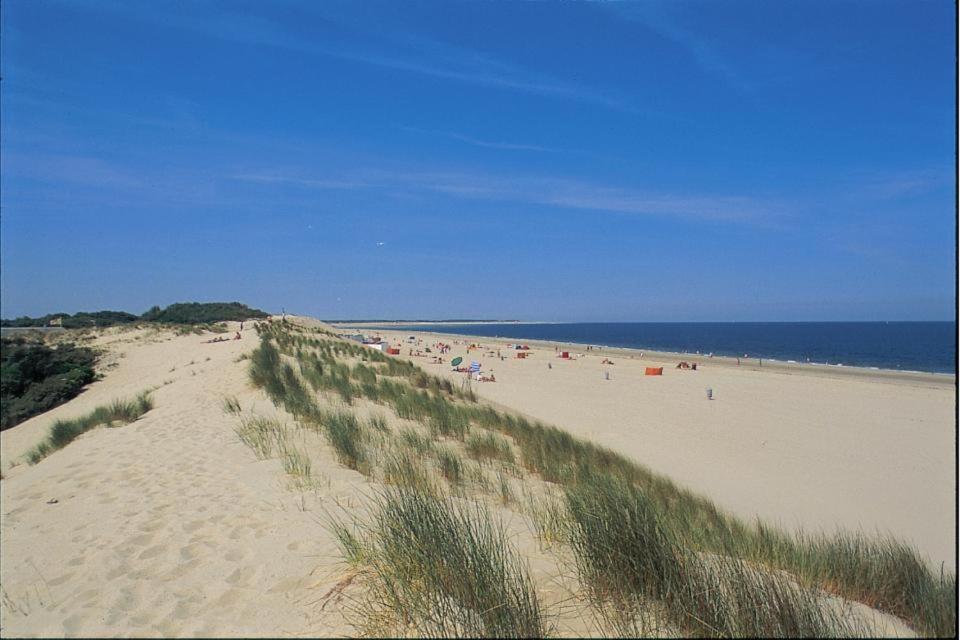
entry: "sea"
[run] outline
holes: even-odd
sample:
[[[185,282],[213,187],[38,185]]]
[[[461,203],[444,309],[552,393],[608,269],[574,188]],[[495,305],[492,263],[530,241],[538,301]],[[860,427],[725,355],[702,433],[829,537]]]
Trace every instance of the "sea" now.
[[[380,326],[382,330],[427,331],[465,335],[575,343],[591,345],[722,356],[758,358],[780,361],[949,374],[956,374],[957,328],[955,321],[940,322],[775,322],[671,323],[503,323],[457,324],[450,323]]]

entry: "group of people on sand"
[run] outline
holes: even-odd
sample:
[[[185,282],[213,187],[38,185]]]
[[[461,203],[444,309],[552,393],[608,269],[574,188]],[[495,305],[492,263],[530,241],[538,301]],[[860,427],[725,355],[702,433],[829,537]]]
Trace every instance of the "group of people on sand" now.
[[[231,339],[223,336],[219,336],[209,340],[204,341],[204,343],[217,343],[230,341]],[[241,334],[238,330],[232,340],[239,340],[242,338]]]
[[[224,336],[219,336],[209,340],[204,341],[204,343],[218,343],[230,341],[231,339]],[[234,336],[232,340],[238,340],[242,339],[241,331],[243,330],[243,321],[240,324],[240,330],[236,331]]]

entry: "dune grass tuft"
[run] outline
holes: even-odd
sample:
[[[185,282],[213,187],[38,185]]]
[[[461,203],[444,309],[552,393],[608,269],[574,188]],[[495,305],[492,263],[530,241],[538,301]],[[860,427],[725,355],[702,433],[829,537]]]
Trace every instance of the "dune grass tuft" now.
[[[392,628],[377,630],[381,633],[408,633],[412,630],[421,635],[437,637],[543,637],[547,633],[536,593],[523,562],[509,544],[501,524],[493,519],[480,503],[444,500],[415,491],[392,489],[379,494],[375,504],[376,513],[371,533],[369,559],[373,576],[369,591],[369,606],[392,617]],[[340,534],[338,539],[347,541],[349,553],[357,557],[355,538]]]
[[[149,392],[142,392],[132,399],[126,400],[115,400],[108,405],[98,407],[85,416],[68,420],[58,420],[51,426],[48,437],[27,454],[28,460],[31,464],[35,464],[53,452],[64,447],[82,434],[99,426],[122,425],[129,424],[152,409],[154,405]]]
[[[437,450],[437,461],[440,474],[452,485],[457,485],[461,483],[464,471],[462,459],[458,453],[448,448],[443,448]]]
[[[242,417],[240,425],[234,430],[242,442],[252,449],[257,458],[262,460],[270,458],[275,448],[279,449],[280,445],[286,439],[286,426],[278,420],[265,418],[260,416]]]
[[[281,461],[285,472],[292,477],[294,484],[299,487],[304,488],[311,486],[312,482],[312,467],[310,458],[308,454],[300,449],[292,442],[287,438],[280,443],[280,451]]]
[[[427,495],[441,495],[442,491],[431,473],[424,457],[408,450],[400,450],[387,455],[383,470],[385,483],[418,492]]]
[[[242,410],[238,399],[234,396],[224,396],[221,402],[221,406],[224,412],[228,414],[239,414]]]
[[[565,490],[568,533],[567,537],[576,556],[578,572],[594,604],[619,633],[649,633],[648,601],[663,603],[664,620],[655,620],[655,626],[672,625],[686,635],[736,637],[833,637],[853,635],[858,631],[815,592],[801,585],[789,575],[746,562],[728,554],[704,554],[685,548],[667,524],[657,505],[638,488],[608,475],[592,476]]]
[[[465,443],[467,454],[478,461],[491,460],[498,460],[508,463],[514,462],[514,454],[509,442],[502,438],[484,429],[482,433],[475,431],[470,434]]]
[[[364,460],[364,451],[362,444],[365,437],[365,431],[354,414],[343,411],[337,411],[326,415],[319,420],[324,428],[324,432],[334,450],[339,462],[350,469],[357,470]]]

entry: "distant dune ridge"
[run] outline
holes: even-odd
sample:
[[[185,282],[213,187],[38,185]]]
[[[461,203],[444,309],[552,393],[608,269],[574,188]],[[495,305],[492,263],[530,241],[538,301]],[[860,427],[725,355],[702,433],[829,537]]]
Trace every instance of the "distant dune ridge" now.
[[[97,329],[87,344],[103,353],[97,366],[102,375],[83,395],[0,433],[2,512],[0,516],[0,625],[5,635],[109,636],[448,635],[732,635],[736,636],[953,635],[956,629],[956,582],[953,573],[939,574],[940,561],[952,566],[955,535],[952,385],[932,381],[804,375],[707,365],[694,372],[630,353],[575,352],[577,359],[561,360],[549,345],[534,345],[530,357],[517,359],[496,339],[470,351],[460,337],[427,334],[410,344],[407,331],[382,334],[403,350],[395,357],[337,337],[338,330],[310,318],[272,316],[253,325],[226,321],[226,333],[184,333],[157,323]],[[468,383],[448,365],[455,355],[480,362],[497,382]],[[31,451],[54,440],[58,445],[30,464]],[[644,378],[646,365],[665,366],[662,378]],[[437,341],[452,345],[437,365]]]

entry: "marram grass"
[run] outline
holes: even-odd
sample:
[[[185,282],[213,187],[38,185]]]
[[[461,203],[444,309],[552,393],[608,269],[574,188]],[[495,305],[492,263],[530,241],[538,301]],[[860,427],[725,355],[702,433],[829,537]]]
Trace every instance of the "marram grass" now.
[[[58,420],[51,426],[48,437],[27,454],[28,460],[31,464],[35,464],[55,451],[62,448],[84,433],[99,426],[118,424],[129,424],[153,408],[153,403],[149,392],[142,392],[132,399],[124,400],[116,400],[107,405],[99,407],[83,417],[66,420]]]

